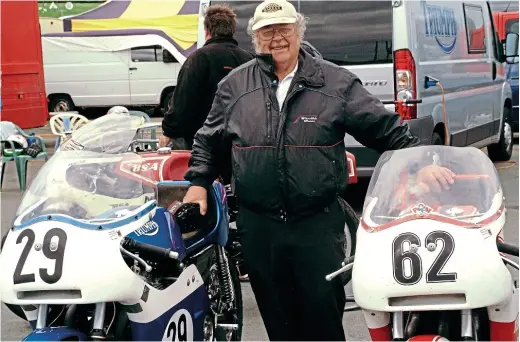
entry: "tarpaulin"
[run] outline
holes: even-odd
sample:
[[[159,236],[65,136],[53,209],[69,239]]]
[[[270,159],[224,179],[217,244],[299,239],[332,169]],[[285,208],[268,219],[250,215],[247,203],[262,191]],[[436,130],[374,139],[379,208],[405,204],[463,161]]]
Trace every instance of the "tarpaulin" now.
[[[76,16],[62,18],[65,32],[79,33],[89,32],[92,37],[96,31],[101,36],[106,36],[113,33],[120,36],[136,33],[141,34],[163,32],[165,38],[169,40],[182,55],[186,57],[196,49],[200,1],[168,0],[110,0],[101,6]],[[59,36],[59,34],[52,34],[52,36]],[[83,33],[77,36],[85,36]]]

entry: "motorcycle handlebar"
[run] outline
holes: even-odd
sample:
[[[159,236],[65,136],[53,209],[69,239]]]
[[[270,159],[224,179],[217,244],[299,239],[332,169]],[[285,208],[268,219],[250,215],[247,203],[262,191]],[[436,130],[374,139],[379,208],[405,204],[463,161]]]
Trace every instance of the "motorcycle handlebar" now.
[[[180,256],[178,253],[165,248],[159,247],[152,245],[136,241],[133,238],[125,237],[122,242],[122,247],[139,252],[150,254],[160,259],[176,259]]]
[[[505,243],[497,241],[497,245],[498,249],[499,252],[514,256],[519,257],[519,247]]]

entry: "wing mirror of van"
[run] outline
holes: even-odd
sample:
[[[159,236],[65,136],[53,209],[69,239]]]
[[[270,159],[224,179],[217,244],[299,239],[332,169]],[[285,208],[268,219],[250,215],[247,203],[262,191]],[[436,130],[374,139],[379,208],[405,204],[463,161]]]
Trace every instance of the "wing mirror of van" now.
[[[168,51],[164,49],[163,48],[163,53],[162,51],[163,57],[163,62],[166,63],[178,63],[178,62],[172,54]]]
[[[507,34],[505,44],[505,52],[506,62],[509,64],[517,63],[518,58],[519,54],[518,55],[519,47],[518,45],[519,41],[519,36],[517,33],[511,32]]]

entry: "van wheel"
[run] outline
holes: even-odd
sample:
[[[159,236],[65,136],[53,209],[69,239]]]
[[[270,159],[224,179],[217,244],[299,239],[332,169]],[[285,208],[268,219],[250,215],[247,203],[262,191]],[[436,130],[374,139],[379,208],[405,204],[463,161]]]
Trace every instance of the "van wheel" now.
[[[489,157],[493,162],[500,161],[507,161],[511,159],[513,148],[513,134],[511,122],[511,111],[508,107],[504,107],[504,114],[502,127],[500,139],[497,144],[489,145],[487,148]]]
[[[50,100],[49,111],[54,112],[64,112],[73,111],[75,106],[70,97],[71,96],[65,95],[54,95],[49,98],[51,99]]]

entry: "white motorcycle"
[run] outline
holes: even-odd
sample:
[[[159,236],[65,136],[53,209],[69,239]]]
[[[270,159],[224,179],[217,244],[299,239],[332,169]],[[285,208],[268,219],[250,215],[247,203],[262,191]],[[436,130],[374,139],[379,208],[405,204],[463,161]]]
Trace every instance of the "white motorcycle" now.
[[[188,153],[172,153],[152,162],[133,152],[137,133],[144,126],[140,119],[119,115],[107,115],[88,124],[73,134],[41,169],[23,198],[0,255],[0,298],[11,310],[29,321],[34,330],[24,340],[62,341],[67,340],[163,340],[180,341],[203,340],[241,340],[242,312],[241,288],[234,262],[225,249],[229,228],[226,192],[222,184],[215,181],[208,191],[208,213],[202,218],[196,205],[180,203],[190,185],[181,179],[164,181],[158,171],[158,166],[168,162],[173,172],[178,161],[184,166]]]
[[[358,308],[362,310],[372,341],[435,341],[458,340],[518,341],[519,288],[508,267],[518,268],[517,262],[506,258],[504,254],[518,256],[518,247],[505,244],[503,240],[503,230],[506,220],[504,197],[496,169],[487,156],[480,150],[470,147],[423,146],[384,153],[379,160],[369,186],[356,239],[356,255],[345,260],[341,269],[327,276],[327,281],[353,268],[352,284],[355,304],[350,309]],[[455,173],[454,183],[447,189],[431,185],[425,188],[415,182],[418,171],[430,164],[442,165]]]

